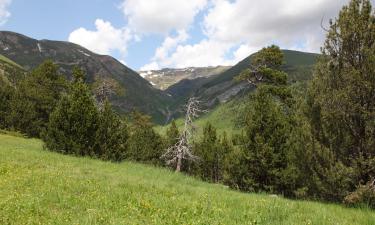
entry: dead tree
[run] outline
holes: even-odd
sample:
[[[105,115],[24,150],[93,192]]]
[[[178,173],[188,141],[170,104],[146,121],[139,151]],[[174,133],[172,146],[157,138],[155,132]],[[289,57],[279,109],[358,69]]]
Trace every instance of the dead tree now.
[[[186,112],[183,131],[182,132],[175,145],[168,148],[166,153],[161,157],[166,160],[167,165],[176,165],[176,172],[180,172],[181,170],[183,160],[197,161],[198,157],[192,154],[192,146],[191,142],[195,129],[193,124],[193,120],[198,117],[199,113],[205,112],[199,108],[200,102],[197,98],[191,97],[186,106]]]
[[[103,109],[105,100],[106,100],[111,96],[117,93],[118,86],[115,80],[107,78],[102,78],[104,79],[99,79],[95,82],[94,86],[94,90],[95,98],[96,98],[99,109],[101,110]]]

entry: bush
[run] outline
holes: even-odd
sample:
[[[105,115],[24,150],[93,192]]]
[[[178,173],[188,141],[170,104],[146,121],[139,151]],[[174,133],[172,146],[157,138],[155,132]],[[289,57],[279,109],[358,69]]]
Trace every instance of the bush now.
[[[345,197],[344,202],[346,205],[351,206],[357,206],[362,205],[375,209],[375,179],[371,179],[373,180],[369,182],[365,185],[359,185],[356,190]]]

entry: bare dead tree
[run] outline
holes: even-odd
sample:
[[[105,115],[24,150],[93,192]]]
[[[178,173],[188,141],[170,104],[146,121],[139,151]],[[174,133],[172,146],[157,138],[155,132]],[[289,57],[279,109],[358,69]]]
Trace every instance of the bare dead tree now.
[[[196,129],[193,123],[193,120],[198,117],[200,112],[201,113],[206,110],[201,110],[199,106],[201,102],[197,98],[193,97],[189,99],[189,100],[186,106],[186,112],[184,124],[184,128],[182,132],[175,145],[168,148],[166,152],[162,157],[168,165],[172,165],[176,164],[176,172],[180,172],[181,170],[183,158],[184,159],[192,161],[197,161],[198,157],[192,154],[192,146],[191,141],[194,133]]]
[[[105,100],[107,99],[111,96],[115,94],[116,94],[118,87],[117,83],[114,80],[106,78],[102,78],[104,79],[98,79],[95,83],[94,92],[96,100],[97,100],[98,106],[100,110],[103,108]]]

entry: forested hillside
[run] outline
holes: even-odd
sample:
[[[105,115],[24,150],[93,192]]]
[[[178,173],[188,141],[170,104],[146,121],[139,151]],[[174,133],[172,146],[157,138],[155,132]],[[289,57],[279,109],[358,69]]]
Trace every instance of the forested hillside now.
[[[109,97],[111,102],[118,112],[130,112],[134,107],[153,116],[154,120],[161,123],[164,122],[167,115],[167,108],[170,97],[161,91],[153,88],[151,84],[137,73],[110,56],[96,54],[78,45],[68,42],[44,40],[36,40],[17,33],[2,31],[0,33],[0,53],[29,71],[34,69],[46,60],[51,60],[59,66],[59,73],[68,79],[72,79],[72,69],[77,66],[84,70],[87,76],[85,81],[91,84],[102,83],[104,82],[111,83],[114,90]]]

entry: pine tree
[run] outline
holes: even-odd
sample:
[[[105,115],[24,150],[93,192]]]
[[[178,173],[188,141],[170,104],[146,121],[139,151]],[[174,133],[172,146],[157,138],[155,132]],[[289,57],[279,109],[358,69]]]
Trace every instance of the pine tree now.
[[[166,138],[167,146],[174,146],[177,142],[180,136],[180,133],[174,120],[173,120],[169,128],[166,132]]]
[[[251,97],[249,111],[246,116],[244,141],[241,152],[234,153],[240,155],[242,159],[235,159],[233,164],[238,167],[229,166],[227,176],[241,176],[234,179],[229,178],[231,185],[243,190],[256,191],[266,191],[280,193],[285,192],[284,172],[287,167],[286,157],[287,153],[286,145],[290,129],[289,118],[289,110],[291,95],[290,91],[287,85],[287,74],[280,70],[283,60],[283,55],[280,49],[276,46],[272,46],[264,48],[253,57],[251,67],[241,73],[237,79],[246,80],[252,85],[256,85],[257,89]]]
[[[106,160],[118,161],[122,161],[126,157],[126,153],[128,149],[128,141],[129,137],[127,125],[120,118],[112,109],[110,104],[108,100],[105,99],[103,109],[99,112],[98,121],[98,128],[96,132],[95,141],[95,155],[100,158]]]
[[[374,103],[375,77],[375,16],[369,0],[352,0],[348,5],[343,7],[336,21],[330,21],[330,25],[323,49],[323,55],[317,66],[312,84],[309,91],[309,116],[314,137],[324,148],[329,150],[336,164],[325,169],[332,169],[338,171],[354,169],[355,177],[350,180],[345,179],[345,175],[337,173],[328,174],[331,178],[336,177],[336,182],[332,181],[331,186],[343,181],[348,182],[344,186],[349,188],[346,190],[342,190],[341,197],[336,197],[331,191],[331,196],[341,201],[344,194],[354,189],[357,184],[368,182],[375,174],[375,140],[375,107]],[[322,185],[330,186],[329,182],[322,181]]]
[[[94,100],[88,87],[84,82],[84,72],[76,67],[73,72],[74,80],[71,86],[69,94],[64,96],[59,102],[55,110],[51,113],[48,125],[48,128],[43,138],[48,149],[68,154],[73,154],[81,156],[89,155],[94,157],[95,153],[94,148],[97,128],[98,112]]]
[[[66,87],[65,79],[58,73],[58,66],[51,61],[46,61],[21,80],[18,85],[16,91],[10,102],[10,113],[8,117],[8,121],[12,127],[30,136],[39,137],[45,129],[47,125],[50,113],[52,112],[60,98],[62,93]]]
[[[227,154],[231,151],[231,147],[229,143],[225,132],[221,139],[218,137],[216,129],[208,122],[203,129],[203,134],[202,138],[199,142],[195,144],[194,152],[199,158],[198,162],[194,166],[195,174],[203,179],[208,181],[217,183],[223,181],[224,165],[224,161]]]
[[[164,147],[163,138],[154,131],[152,121],[151,123],[150,117],[139,112],[136,111],[132,113],[132,121],[130,137],[129,144],[129,150],[127,154],[127,158],[131,160],[147,163],[158,164],[162,163],[160,159]]]
[[[14,89],[11,85],[0,77],[0,129],[4,129],[9,127],[9,125],[7,121],[7,118],[10,112],[9,110],[10,104],[10,100],[11,100],[15,90]]]

